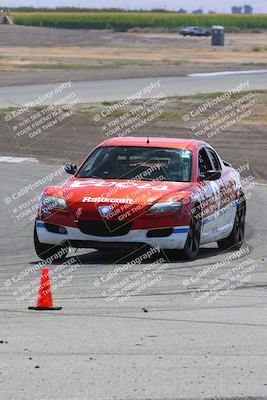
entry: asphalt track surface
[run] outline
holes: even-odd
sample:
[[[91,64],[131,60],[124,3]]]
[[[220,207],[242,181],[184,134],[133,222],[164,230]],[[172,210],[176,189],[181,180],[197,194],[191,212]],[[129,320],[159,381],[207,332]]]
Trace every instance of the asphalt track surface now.
[[[33,250],[32,223],[18,221],[2,199],[29,183],[45,176],[56,167],[43,164],[16,164],[0,163],[1,187],[0,241],[1,253],[1,295],[0,362],[0,397],[4,400],[14,399],[33,400],[142,399],[213,398],[262,397],[267,396],[267,354],[266,341],[267,337],[266,244],[266,201],[267,187],[263,185],[254,186],[248,205],[246,240],[250,252],[240,259],[220,267],[220,272],[225,272],[242,261],[252,257],[257,266],[247,283],[212,303],[203,302],[197,303],[191,294],[200,284],[187,287],[182,283],[204,268],[225,260],[226,254],[222,254],[213,243],[201,249],[199,259],[193,262],[175,261],[170,257],[162,274],[162,279],[150,288],[122,304],[107,302],[93,282],[114,269],[113,263],[126,256],[121,253],[103,253],[92,250],[78,251],[79,267],[74,273],[70,283],[54,291],[55,304],[64,308],[60,311],[27,311],[28,301],[18,302],[13,293],[21,284],[40,277],[40,270],[30,274],[22,281],[8,286],[11,279],[30,266],[36,265],[37,259]],[[141,265],[134,265],[132,270],[123,273],[123,277],[140,269]],[[204,285],[211,279],[208,275],[201,281]]]
[[[245,82],[249,81],[249,88],[245,90],[267,89],[267,72],[255,71],[251,73],[244,73],[244,71],[230,75],[187,76],[181,77],[138,78],[132,79],[120,79],[76,82],[72,82],[71,89],[79,98],[81,103],[87,103],[120,100],[136,93],[147,86],[152,82],[160,81],[160,87],[165,96],[187,96],[199,93],[224,92],[235,87],[241,82]],[[57,84],[51,84],[15,86],[11,87],[0,87],[0,106],[1,108],[22,106],[29,101],[35,99],[53,89]],[[51,104],[56,100],[53,98],[45,100],[42,104]],[[148,95],[142,98],[150,97],[149,92]]]

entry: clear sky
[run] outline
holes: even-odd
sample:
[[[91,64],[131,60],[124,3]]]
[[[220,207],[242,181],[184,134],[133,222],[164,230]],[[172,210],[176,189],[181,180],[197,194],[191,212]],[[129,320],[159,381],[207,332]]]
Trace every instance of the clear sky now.
[[[135,1],[129,0],[0,0],[1,7],[12,7],[25,5],[38,7],[45,6],[51,7],[58,6],[94,7],[98,8],[107,7],[113,7],[134,9],[139,8],[145,9],[158,8],[163,8],[171,10],[177,10],[180,8],[184,8],[190,11],[197,8],[201,8],[206,11],[210,10],[214,10],[218,12],[230,12],[232,5],[242,6],[246,4],[251,4],[254,8],[255,12],[263,12],[267,13],[267,0],[224,0],[220,1],[212,0],[133,0]]]

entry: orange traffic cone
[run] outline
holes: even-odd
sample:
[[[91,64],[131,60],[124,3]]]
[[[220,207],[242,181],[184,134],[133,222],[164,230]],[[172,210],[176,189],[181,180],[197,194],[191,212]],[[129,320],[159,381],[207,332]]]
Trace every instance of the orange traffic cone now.
[[[49,271],[47,267],[42,269],[42,274],[39,292],[38,294],[37,305],[36,307],[28,307],[29,310],[60,310],[63,308],[61,307],[54,307],[53,303],[52,290],[51,283],[49,275]]]

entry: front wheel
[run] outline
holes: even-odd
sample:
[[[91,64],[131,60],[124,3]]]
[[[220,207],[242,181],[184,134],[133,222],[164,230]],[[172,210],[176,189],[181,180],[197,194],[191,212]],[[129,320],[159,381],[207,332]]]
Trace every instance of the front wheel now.
[[[39,258],[43,260],[47,260],[49,258],[53,259],[51,260],[53,261],[57,261],[62,260],[66,257],[69,250],[69,246],[68,245],[56,246],[55,245],[42,243],[39,241],[36,229],[36,225],[34,228],[34,244],[36,253]]]
[[[201,215],[200,211],[197,210],[193,215],[191,221],[187,238],[185,245],[182,251],[182,254],[186,260],[195,260],[197,257],[199,252],[201,233],[201,225],[202,227],[201,219]]]
[[[229,236],[217,242],[219,249],[225,250],[229,249],[234,250],[239,250],[241,247],[244,240],[245,228],[246,205],[245,201],[241,199],[237,207],[234,224],[233,228]]]

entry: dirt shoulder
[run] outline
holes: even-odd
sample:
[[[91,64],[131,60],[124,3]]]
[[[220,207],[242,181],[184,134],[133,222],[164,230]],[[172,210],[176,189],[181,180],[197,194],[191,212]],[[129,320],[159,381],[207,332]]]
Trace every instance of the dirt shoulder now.
[[[49,28],[0,25],[0,86],[8,86],[49,82],[65,79],[66,75],[71,81],[113,79],[135,77],[180,76],[196,72],[210,72],[228,70],[263,68],[267,66],[267,33],[256,34],[250,33],[226,34],[225,47],[211,47],[210,38],[200,38],[182,37],[176,33],[148,33],[100,31],[57,29]]]
[[[189,97],[182,99],[167,99],[155,112],[150,109],[149,113],[153,115],[147,124],[141,124],[139,103],[135,102],[111,114],[99,123],[95,121],[95,114],[99,115],[103,110],[108,111],[112,103],[93,104],[80,106],[72,110],[72,114],[60,124],[52,127],[43,134],[38,135],[29,141],[25,142],[26,135],[18,139],[12,130],[12,126],[2,118],[0,123],[1,141],[1,155],[34,157],[43,162],[54,163],[73,162],[80,163],[90,150],[103,141],[110,137],[118,136],[119,132],[116,127],[123,121],[124,133],[130,136],[170,137],[200,139],[206,141],[215,147],[224,159],[238,164],[248,162],[259,181],[267,181],[267,159],[265,155],[267,147],[267,138],[266,134],[267,122],[266,106],[267,102],[267,94],[254,94],[254,96],[241,103],[243,108],[239,113],[234,124],[228,118],[219,124],[220,131],[213,129],[211,136],[205,133],[206,122],[208,118],[217,126],[217,119],[215,124],[214,115],[227,107],[228,103],[221,104],[201,115],[194,123],[196,125],[200,123],[197,134],[190,123],[184,122],[184,115],[189,114],[191,110],[196,110],[208,98]],[[30,117],[35,118],[36,109],[18,118],[18,123]],[[225,117],[229,114],[228,110],[221,115]],[[134,127],[131,132],[125,130],[130,127]],[[102,122],[106,125],[104,130]],[[130,118],[133,118],[129,126]]]

